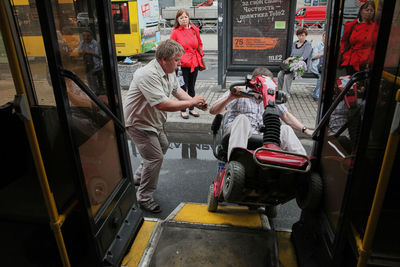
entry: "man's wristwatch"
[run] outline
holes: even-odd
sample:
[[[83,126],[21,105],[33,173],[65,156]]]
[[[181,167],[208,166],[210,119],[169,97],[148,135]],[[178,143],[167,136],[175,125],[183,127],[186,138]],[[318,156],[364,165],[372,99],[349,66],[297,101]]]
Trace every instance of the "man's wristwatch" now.
[[[301,131],[303,134],[305,131],[305,130],[309,129],[305,126],[304,125]]]

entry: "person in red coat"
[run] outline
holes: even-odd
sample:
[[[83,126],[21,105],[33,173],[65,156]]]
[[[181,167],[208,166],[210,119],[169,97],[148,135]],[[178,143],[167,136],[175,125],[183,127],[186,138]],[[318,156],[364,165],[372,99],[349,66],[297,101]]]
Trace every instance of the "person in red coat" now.
[[[203,46],[200,36],[199,28],[192,24],[190,22],[189,14],[187,10],[181,9],[177,11],[177,12],[173,29],[170,38],[176,41],[183,46],[185,53],[182,57],[181,64],[182,73],[185,83],[182,87],[190,96],[195,97],[195,85],[199,69],[204,67],[202,57],[204,57]],[[199,113],[195,112],[193,107],[189,107],[189,114],[195,117],[199,117]],[[186,110],[181,110],[181,117],[188,120],[189,116]]]
[[[374,57],[375,47],[377,39],[378,25],[374,22],[375,12],[375,3],[372,1],[366,1],[360,8],[358,18],[345,24],[340,49],[341,59],[340,66],[345,68],[347,75],[351,75],[356,72],[365,69],[372,64]]]

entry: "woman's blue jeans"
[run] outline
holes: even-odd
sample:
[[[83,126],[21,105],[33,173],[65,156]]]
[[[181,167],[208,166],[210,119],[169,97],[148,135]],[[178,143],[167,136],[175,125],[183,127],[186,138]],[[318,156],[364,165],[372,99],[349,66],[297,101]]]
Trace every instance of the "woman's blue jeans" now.
[[[315,89],[314,87],[313,95],[312,95],[314,99],[319,99],[320,95],[320,90],[321,78],[321,74],[313,73],[318,76],[318,80],[317,81]]]

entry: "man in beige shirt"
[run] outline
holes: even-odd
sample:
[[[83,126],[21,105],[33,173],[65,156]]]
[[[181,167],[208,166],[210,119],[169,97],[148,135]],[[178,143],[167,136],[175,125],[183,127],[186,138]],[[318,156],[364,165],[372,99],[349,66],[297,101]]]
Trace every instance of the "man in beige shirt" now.
[[[134,175],[135,184],[139,185],[137,192],[137,200],[142,209],[156,213],[161,212],[160,206],[154,201],[153,196],[156,189],[159,175],[164,155],[168,148],[168,141],[164,129],[164,125],[167,118],[167,112],[173,112],[193,106],[204,110],[208,107],[203,96],[198,96],[190,97],[185,91],[181,90],[175,72],[180,65],[180,60],[184,52],[182,46],[174,40],[165,40],[159,44],[156,53],[156,58],[140,69],[136,71],[128,92],[126,100],[124,102],[124,113],[127,131],[137,148],[142,158],[141,163]],[[169,99],[171,94],[177,98],[177,100]]]

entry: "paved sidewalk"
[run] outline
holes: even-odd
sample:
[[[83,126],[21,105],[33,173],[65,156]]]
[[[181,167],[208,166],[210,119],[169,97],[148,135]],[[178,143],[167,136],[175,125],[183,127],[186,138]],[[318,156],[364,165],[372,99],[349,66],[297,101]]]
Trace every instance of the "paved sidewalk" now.
[[[291,88],[291,97],[286,104],[289,111],[293,114],[303,123],[310,128],[315,128],[315,124],[318,102],[313,100],[312,93],[316,83],[316,79],[301,79],[293,81]],[[185,132],[204,133],[211,133],[211,125],[214,115],[212,115],[207,111],[196,110],[200,113],[199,119],[192,116],[188,119],[182,119],[179,112],[168,113],[167,126],[166,124],[167,132],[181,133]],[[207,103],[210,105],[222,95],[227,89],[221,89],[217,82],[209,81],[198,81],[196,83],[196,95],[203,95],[206,99]],[[295,132],[300,138],[305,136],[303,133]],[[227,84],[227,88],[229,88],[229,84]]]

